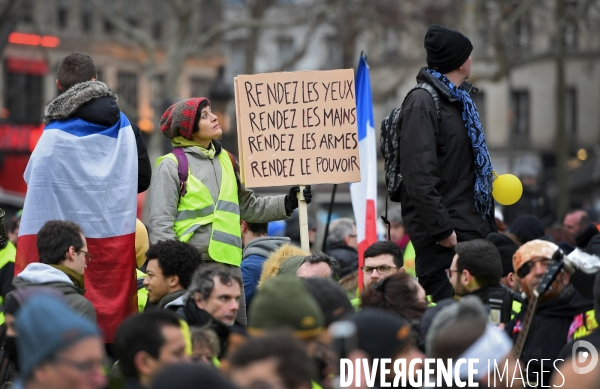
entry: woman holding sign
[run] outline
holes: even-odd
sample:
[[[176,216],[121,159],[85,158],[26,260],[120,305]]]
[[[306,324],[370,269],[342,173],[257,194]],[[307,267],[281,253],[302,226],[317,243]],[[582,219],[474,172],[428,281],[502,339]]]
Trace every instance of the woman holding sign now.
[[[169,107],[162,116],[160,129],[163,136],[170,139],[175,151],[159,158],[152,179],[149,197],[149,235],[151,243],[167,239],[176,239],[191,244],[200,250],[203,259],[222,263],[239,268],[242,258],[241,219],[251,223],[263,223],[287,218],[298,205],[297,194],[300,188],[292,187],[287,195],[264,197],[258,197],[240,182],[239,167],[234,156],[222,148],[217,139],[222,133],[217,117],[212,113],[209,100],[203,97],[183,100]],[[238,319],[245,325],[245,310],[244,293],[242,289]],[[311,198],[310,186],[303,192],[308,204]]]

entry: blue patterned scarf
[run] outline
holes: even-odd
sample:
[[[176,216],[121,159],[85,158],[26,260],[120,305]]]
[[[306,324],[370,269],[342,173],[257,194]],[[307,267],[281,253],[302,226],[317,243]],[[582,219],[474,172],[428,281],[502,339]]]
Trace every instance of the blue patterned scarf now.
[[[447,86],[452,96],[462,104],[462,118],[469,137],[471,141],[474,159],[476,177],[475,184],[475,207],[484,220],[489,215],[493,205],[492,196],[493,169],[485,139],[485,135],[482,126],[477,109],[468,92],[461,87],[457,87],[444,75],[434,70],[428,68],[427,72],[431,74]]]

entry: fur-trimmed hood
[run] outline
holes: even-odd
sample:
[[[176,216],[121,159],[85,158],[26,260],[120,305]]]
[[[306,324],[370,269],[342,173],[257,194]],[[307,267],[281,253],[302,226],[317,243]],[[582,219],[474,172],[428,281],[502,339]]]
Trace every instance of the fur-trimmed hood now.
[[[268,279],[274,277],[279,274],[280,268],[283,262],[292,257],[297,256],[308,256],[311,254],[305,251],[298,247],[290,244],[284,244],[276,251],[271,254],[263,264],[263,269],[258,286],[259,287]]]
[[[79,108],[84,104],[94,99],[106,96],[118,101],[117,95],[109,89],[105,83],[98,81],[87,81],[73,86],[63,93],[48,103],[45,109],[43,122],[47,124],[54,120],[67,119]]]

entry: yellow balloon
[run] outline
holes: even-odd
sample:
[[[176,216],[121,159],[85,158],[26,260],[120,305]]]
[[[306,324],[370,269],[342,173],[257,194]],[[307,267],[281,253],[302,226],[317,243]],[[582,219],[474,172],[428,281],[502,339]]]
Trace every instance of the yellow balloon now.
[[[492,193],[495,200],[502,205],[511,205],[516,203],[521,197],[523,190],[522,184],[518,178],[511,174],[504,174],[496,177],[493,183],[493,191]]]

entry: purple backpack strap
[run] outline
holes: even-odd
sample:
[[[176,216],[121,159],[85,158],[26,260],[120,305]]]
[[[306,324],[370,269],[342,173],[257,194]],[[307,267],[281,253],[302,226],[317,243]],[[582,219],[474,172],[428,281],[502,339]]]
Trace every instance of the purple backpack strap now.
[[[180,196],[184,197],[187,192],[186,188],[186,184],[188,177],[188,162],[187,158],[183,149],[179,147],[173,148],[173,153],[177,159],[178,165],[178,175],[180,183]]]

